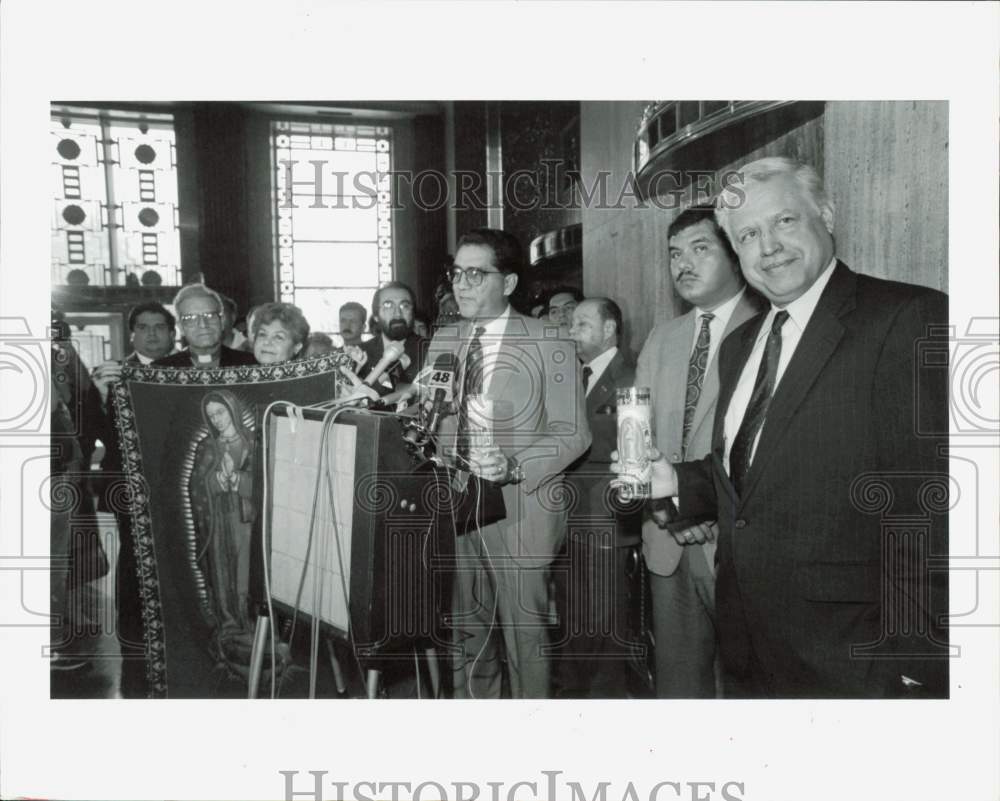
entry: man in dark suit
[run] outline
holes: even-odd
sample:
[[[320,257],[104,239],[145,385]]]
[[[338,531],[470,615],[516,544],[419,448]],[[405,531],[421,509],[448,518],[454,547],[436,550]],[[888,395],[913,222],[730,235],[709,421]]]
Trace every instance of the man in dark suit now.
[[[176,335],[176,319],[162,304],[155,302],[147,302],[134,307],[129,311],[128,322],[133,352],[125,358],[125,364],[132,366],[147,365],[156,360],[170,354],[174,348]]]
[[[548,697],[550,690],[550,668],[546,642],[549,617],[549,567],[565,533],[566,502],[561,473],[591,445],[579,372],[572,343],[556,336],[554,328],[515,312],[508,303],[523,265],[523,252],[516,238],[498,229],[477,229],[460,238],[450,275],[463,319],[460,324],[438,328],[426,357],[433,365],[442,354],[452,353],[458,366],[458,414],[444,418],[438,433],[438,454],[466,468],[484,482],[501,487],[506,517],[457,537],[457,565],[452,620],[454,635],[454,696],[496,699],[501,694],[503,653],[510,695],[516,698]],[[494,418],[477,420],[489,433],[492,444],[472,440],[475,397],[493,402]]]
[[[694,307],[689,312],[654,327],[639,356],[636,385],[650,387],[654,413],[654,434],[657,447],[671,463],[703,457],[710,450],[712,423],[718,392],[718,350],[725,337],[764,307],[758,294],[746,289],[736,256],[714,218],[714,206],[699,206],[684,210],[672,222],[667,232],[669,269],[677,293]],[[643,549],[651,593],[656,693],[659,698],[712,698],[716,696],[715,561],[717,527],[714,520],[671,531],[665,517],[655,512],[643,523]]]
[[[720,196],[718,218],[737,252],[745,278],[769,300],[772,307],[736,330],[723,344],[720,356],[720,386],[711,453],[700,461],[672,465],[662,458],[653,463],[654,496],[678,498],[680,516],[689,521],[718,518],[717,620],[728,695],[747,697],[948,697],[947,636],[941,625],[947,612],[947,464],[941,453],[948,429],[946,371],[920,372],[920,342],[940,333],[948,320],[947,296],[937,291],[857,274],[834,257],[834,210],[814,169],[785,158],[767,158],[748,164]],[[885,524],[882,517],[908,520],[905,533]]]
[[[147,365],[170,354],[174,347],[176,335],[174,316],[160,303],[148,302],[133,307],[127,316],[133,350],[122,362],[106,362],[95,369],[93,377],[94,388],[90,402],[99,420],[99,437],[106,447],[99,475],[98,508],[102,511],[115,513],[120,545],[115,577],[116,590],[117,631],[122,658],[120,691],[126,697],[139,697],[145,694],[143,633],[140,611],[136,602],[139,592],[134,547],[131,535],[131,516],[127,509],[116,508],[108,499],[121,495],[111,488],[124,480],[120,449],[111,411],[106,407],[110,383],[120,380],[122,365],[137,367]]]
[[[628,659],[631,648],[639,648],[639,642],[630,642],[626,616],[629,572],[637,579],[640,520],[633,510],[620,509],[610,491],[610,454],[617,446],[617,389],[633,386],[635,371],[618,347],[623,325],[621,308],[609,298],[588,298],[576,305],[570,316],[569,338],[574,341],[582,369],[587,418],[592,434],[592,447],[565,472],[573,501],[567,528],[566,557],[562,569],[555,574],[563,639],[556,676],[560,697],[624,698],[628,695]]]
[[[110,384],[120,379],[122,366],[141,366],[148,365],[170,354],[175,344],[175,318],[164,306],[156,302],[146,302],[132,308],[127,316],[133,350],[122,362],[108,361],[95,368],[92,375],[92,382],[87,403],[95,428],[93,433],[100,437],[106,448],[101,470],[116,472],[120,469],[120,458],[117,447],[111,447],[115,434],[110,428],[111,424],[107,411],[108,392]]]
[[[223,343],[223,322],[225,310],[221,297],[215,292],[202,284],[190,284],[181,288],[175,296],[174,301],[182,331],[187,343],[187,348],[154,361],[154,365],[160,367],[189,368],[211,368],[256,365],[256,361],[252,354],[226,347]]]
[[[426,342],[413,331],[415,302],[412,290],[404,283],[394,281],[385,284],[376,291],[373,300],[373,313],[378,326],[374,337],[359,345],[366,358],[357,371],[358,378],[365,379],[382,358],[390,342],[401,342],[404,347],[403,356],[392,364],[378,380],[376,386],[382,394],[397,390],[405,390],[412,382],[423,365],[423,360],[426,353]]]

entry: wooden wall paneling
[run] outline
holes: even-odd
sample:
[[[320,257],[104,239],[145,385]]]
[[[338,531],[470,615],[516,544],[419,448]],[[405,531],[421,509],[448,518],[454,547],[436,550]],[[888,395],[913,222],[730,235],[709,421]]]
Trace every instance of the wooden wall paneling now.
[[[581,107],[581,182],[584,196],[581,200],[581,218],[583,226],[583,281],[585,295],[611,297],[622,307],[627,335],[634,351],[638,350],[656,319],[668,319],[676,313],[668,276],[663,272],[665,234],[671,215],[655,208],[637,208],[634,197],[625,197],[619,209],[614,207],[627,186],[632,167],[632,141],[645,102],[582,102]],[[599,192],[602,181],[606,191]]]
[[[946,101],[828,102],[825,117],[826,187],[836,205],[835,231],[838,255],[855,270],[877,276],[923,285],[947,291],[948,276],[948,105]]]
[[[608,202],[603,208],[593,202],[583,204],[584,291],[589,295],[608,295],[621,304],[633,347],[638,350],[655,323],[672,318],[687,308],[674,292],[668,269],[666,236],[670,223],[691,199],[693,184],[681,195],[676,207],[664,200],[638,207],[635,198],[626,194],[614,208],[631,172],[634,138],[645,102],[583,102],[581,114],[581,160],[583,185],[591,187],[602,169],[608,171]],[[790,128],[786,118],[768,115],[746,129],[730,131],[726,141],[729,161],[718,165],[714,185],[718,185],[718,176],[753,159],[771,155],[789,155],[815,164],[822,172],[823,156],[823,117],[817,114],[803,120],[796,118]],[[675,168],[684,173],[688,168],[681,159]]]

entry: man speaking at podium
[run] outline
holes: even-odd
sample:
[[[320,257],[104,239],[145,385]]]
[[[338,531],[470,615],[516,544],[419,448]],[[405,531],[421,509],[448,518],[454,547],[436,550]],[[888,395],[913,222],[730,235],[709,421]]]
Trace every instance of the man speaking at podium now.
[[[549,657],[545,652],[549,612],[548,569],[564,534],[567,498],[562,486],[562,471],[586,450],[591,440],[572,341],[558,338],[558,330],[513,311],[508,300],[516,286],[523,259],[520,243],[506,231],[479,228],[460,237],[450,276],[462,318],[458,325],[441,327],[431,343],[426,364],[434,364],[440,355],[451,353],[458,367],[455,396],[458,415],[443,418],[438,435],[438,453],[480,479],[485,487],[500,485],[507,514],[504,520],[475,528],[457,538],[455,588],[451,621],[454,634],[454,697],[499,698],[502,690],[502,653],[512,698],[541,698],[550,695]],[[469,399],[483,397],[497,412],[489,422],[490,445],[469,441]],[[468,492],[483,491],[474,478]]]

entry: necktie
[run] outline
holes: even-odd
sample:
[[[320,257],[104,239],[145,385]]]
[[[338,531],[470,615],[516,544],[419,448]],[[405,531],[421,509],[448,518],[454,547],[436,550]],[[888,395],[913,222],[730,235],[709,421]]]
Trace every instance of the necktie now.
[[[463,377],[463,405],[467,396],[482,393],[484,382],[483,370],[484,358],[481,337],[485,332],[485,327],[477,327],[468,349],[465,361]]]
[[[588,365],[583,367],[582,372],[582,381],[585,392],[589,386],[589,382],[593,372],[592,368]]]
[[[484,386],[484,356],[481,337],[485,332],[485,327],[477,327],[475,331],[467,352],[463,372],[462,397],[460,406],[459,429],[457,448],[459,456],[467,457],[469,452],[468,403],[468,397],[482,393]]]
[[[701,317],[702,322],[695,346],[690,357],[686,391],[682,436],[682,453],[686,451],[691,426],[697,405],[700,398],[707,366],[710,344],[710,324],[715,315],[711,313],[703,313]]]
[[[785,311],[779,311],[774,318],[748,406],[730,452],[730,475],[737,493],[741,495],[744,481],[749,468],[754,442],[764,423],[774,390],[781,349],[781,328],[790,315]]]

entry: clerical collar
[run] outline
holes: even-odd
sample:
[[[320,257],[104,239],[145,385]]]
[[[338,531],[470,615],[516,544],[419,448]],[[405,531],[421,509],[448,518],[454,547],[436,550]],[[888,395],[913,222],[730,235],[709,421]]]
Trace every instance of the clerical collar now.
[[[194,352],[188,351],[194,365],[200,367],[218,365],[221,354],[221,350],[213,354],[195,354]]]

